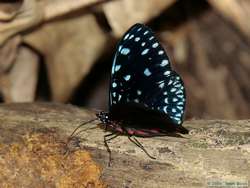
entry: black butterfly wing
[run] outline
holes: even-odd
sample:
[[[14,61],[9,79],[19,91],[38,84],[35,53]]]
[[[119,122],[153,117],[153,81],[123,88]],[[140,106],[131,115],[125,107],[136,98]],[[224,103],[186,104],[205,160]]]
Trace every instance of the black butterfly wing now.
[[[185,92],[182,80],[178,74],[174,72],[171,68],[169,59],[163,48],[155,37],[151,29],[141,24],[134,24],[124,35],[117,47],[112,67],[110,90],[110,110],[117,105],[129,104],[140,105],[146,108],[154,110],[166,115],[174,124],[181,125],[183,120],[183,116],[185,107]]]

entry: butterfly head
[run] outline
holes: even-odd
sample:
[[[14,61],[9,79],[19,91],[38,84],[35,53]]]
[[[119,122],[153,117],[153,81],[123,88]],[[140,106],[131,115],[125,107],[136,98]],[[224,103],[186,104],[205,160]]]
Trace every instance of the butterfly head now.
[[[107,124],[111,122],[111,120],[109,114],[109,113],[102,111],[96,114],[96,115],[100,120],[102,123]]]

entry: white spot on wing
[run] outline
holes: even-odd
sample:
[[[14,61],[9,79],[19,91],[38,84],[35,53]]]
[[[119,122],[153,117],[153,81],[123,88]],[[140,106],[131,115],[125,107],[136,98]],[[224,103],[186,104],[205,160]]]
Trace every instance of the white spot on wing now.
[[[146,76],[150,76],[152,74],[147,67],[144,71],[144,75]]]
[[[163,94],[163,95],[167,95],[167,94],[166,90]]]
[[[143,33],[144,35],[148,34],[148,31],[146,31]]]
[[[167,115],[168,111],[167,113],[167,107],[166,105],[163,109],[163,110]]]
[[[137,90],[137,94],[140,95],[143,93],[139,90]]]
[[[116,92],[114,92],[112,93],[113,97],[116,97]]]
[[[139,103],[139,99],[134,99],[134,102]]]
[[[140,39],[140,37],[136,37],[135,40],[135,42],[138,42]]]
[[[163,88],[165,84],[164,82],[162,83],[160,83],[159,86],[161,88]]]
[[[176,88],[170,88],[172,89],[169,91],[174,92],[176,91]]]
[[[172,110],[173,113],[176,113],[176,109],[174,107]]]
[[[159,46],[159,44],[157,42],[153,44],[152,47],[155,48]]]
[[[168,85],[171,85],[173,82],[171,79],[168,83]]]
[[[177,85],[174,86],[178,88],[181,87],[181,84],[177,84]]]
[[[183,110],[183,106],[178,106],[176,107],[180,110]]]
[[[137,32],[141,30],[142,28],[141,27],[137,29]]]
[[[172,84],[175,85],[180,82],[176,81]]]
[[[141,46],[145,46],[145,44],[147,43],[143,42],[142,41]]]
[[[162,61],[160,65],[161,66],[163,67],[169,64],[169,61],[165,59],[163,60]]]
[[[118,86],[117,85],[114,81],[112,84],[113,89],[114,88]]]
[[[131,76],[132,75],[127,75],[125,77],[124,75],[124,79],[127,81],[130,80]]]
[[[124,40],[125,40],[129,37],[129,33],[125,35]]]
[[[119,53],[121,51],[122,47],[122,45],[120,45],[118,49]]]
[[[178,117],[181,117],[181,113],[178,113],[174,116]]]
[[[121,67],[121,65],[116,65],[115,68],[116,73]]]
[[[159,51],[158,52],[159,56],[160,55],[164,54],[164,52],[165,51],[161,50]]]
[[[165,71],[164,74],[165,75],[167,76],[170,75],[171,72],[169,71]]]
[[[123,55],[127,55],[130,51],[130,49],[128,48],[123,48],[121,51],[122,56]]]
[[[183,91],[181,90],[179,90],[175,93],[178,94],[183,93]]]
[[[148,39],[151,40],[155,37],[152,36]]]
[[[118,100],[119,102],[122,96],[120,94],[118,97]]]
[[[177,98],[173,98],[173,102],[177,102],[179,100]]]
[[[133,33],[129,38],[130,39],[132,39],[134,37]]]
[[[177,95],[177,97],[182,98],[185,96],[183,95]],[[176,93],[177,93],[177,92],[176,91]]]
[[[181,119],[178,117],[174,117],[172,118],[178,121]]]
[[[184,105],[184,103],[182,102],[178,102],[177,105]]]
[[[168,103],[168,98],[165,98],[164,101],[167,105]]]
[[[149,49],[146,48],[146,49],[142,51],[141,55],[144,55],[148,53]]]

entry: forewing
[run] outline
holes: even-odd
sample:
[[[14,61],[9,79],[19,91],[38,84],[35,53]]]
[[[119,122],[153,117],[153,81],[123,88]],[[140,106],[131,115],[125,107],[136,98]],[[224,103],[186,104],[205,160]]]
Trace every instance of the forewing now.
[[[171,89],[175,88],[183,94],[183,99],[185,100],[185,94],[183,84],[179,76],[175,72],[171,70],[169,59],[163,48],[155,37],[151,29],[141,24],[134,24],[124,35],[119,43],[115,54],[111,72],[110,97],[110,109],[115,104],[131,103],[140,104],[148,108],[154,109],[166,114],[177,124],[181,124],[185,105],[185,101],[183,101],[183,105],[181,105],[178,97],[179,93],[171,92]],[[167,97],[169,101],[175,101],[175,103],[165,103]],[[171,80],[176,85],[168,84]]]

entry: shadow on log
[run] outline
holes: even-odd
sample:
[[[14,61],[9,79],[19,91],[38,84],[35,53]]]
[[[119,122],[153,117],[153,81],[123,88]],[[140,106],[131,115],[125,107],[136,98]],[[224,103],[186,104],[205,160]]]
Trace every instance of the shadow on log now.
[[[200,187],[216,186],[214,184],[239,184],[247,186],[250,179],[250,120],[233,121],[217,120],[194,120],[185,122],[184,126],[190,130],[190,134],[182,138],[168,137],[138,138],[150,154],[158,159],[152,161],[138,148],[124,136],[120,136],[109,143],[112,153],[112,165],[108,167],[108,154],[103,142],[103,137],[106,133],[101,128],[85,130],[75,139],[76,143],[65,148],[68,137],[79,124],[94,117],[93,112],[68,105],[45,103],[26,103],[24,104],[6,104],[0,105],[0,150],[1,154],[0,165],[0,183],[2,188],[6,185],[32,187],[39,185],[41,187],[79,187],[83,186],[102,187],[106,184],[110,187]],[[89,124],[85,128],[97,126],[95,124]],[[94,160],[88,155],[89,151]],[[65,150],[70,153],[65,155]]]

